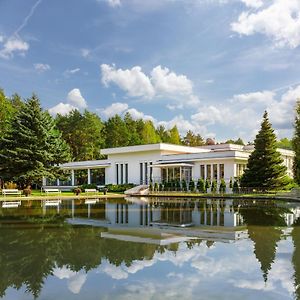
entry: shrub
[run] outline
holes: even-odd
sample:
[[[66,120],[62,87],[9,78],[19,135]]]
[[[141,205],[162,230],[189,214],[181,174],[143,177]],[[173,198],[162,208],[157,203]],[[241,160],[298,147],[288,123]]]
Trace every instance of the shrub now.
[[[211,192],[214,193],[217,191],[217,181],[215,180],[213,180],[211,186]]]
[[[95,184],[85,184],[81,185],[81,187],[82,190],[89,189],[97,189],[97,185]]]
[[[152,192],[153,190],[153,186],[152,182],[150,182],[149,187],[149,191]]]
[[[189,183],[189,190],[192,192],[196,191],[195,190],[195,184],[193,180],[192,179]]]
[[[229,188],[231,188],[232,190],[233,186],[232,178],[231,176],[229,184]]]
[[[206,191],[205,186],[205,181],[202,179],[198,179],[197,186],[197,188],[200,193],[204,193]]]
[[[26,197],[30,195],[31,195],[32,191],[30,186],[27,186],[24,190],[23,188],[23,193]]]
[[[8,182],[4,183],[5,190],[6,189],[17,189],[17,184],[13,182]]]
[[[239,193],[239,184],[237,180],[235,180],[233,186],[233,193]]]
[[[210,188],[211,185],[210,180],[206,179],[205,185],[205,189],[207,193],[207,189]]]
[[[80,187],[75,187],[73,190],[73,192],[74,194],[79,195],[82,191]]]
[[[159,191],[159,186],[157,182],[155,182],[154,187],[154,191],[157,191],[155,192]]]
[[[159,191],[163,191],[164,190],[164,186],[161,182],[159,185]]]
[[[176,180],[176,190],[179,191],[180,191],[181,187],[180,182],[179,180]]]
[[[134,187],[135,185],[131,183],[127,183],[129,184],[118,184],[120,185],[109,184],[106,186],[109,192],[123,192]]]
[[[226,191],[226,184],[224,179],[221,179],[220,185],[219,188],[219,192],[221,193],[225,193]]]
[[[181,185],[182,187],[182,191],[187,191],[187,184],[185,180],[183,180]]]

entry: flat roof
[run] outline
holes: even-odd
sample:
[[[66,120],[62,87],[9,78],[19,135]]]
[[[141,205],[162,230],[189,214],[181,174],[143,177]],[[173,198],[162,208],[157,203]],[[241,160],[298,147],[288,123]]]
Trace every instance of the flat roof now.
[[[204,149],[197,147],[193,147],[178,145],[163,143],[158,143],[156,144],[152,144],[140,145],[121,147],[112,148],[108,148],[100,150],[100,153],[106,155],[118,154],[136,152],[157,151],[167,151],[177,153],[196,153],[207,152],[210,150],[208,149]]]
[[[62,164],[59,166],[63,169],[80,169],[97,168],[108,167],[112,164],[107,160],[90,160],[88,161],[84,161],[70,162]]]

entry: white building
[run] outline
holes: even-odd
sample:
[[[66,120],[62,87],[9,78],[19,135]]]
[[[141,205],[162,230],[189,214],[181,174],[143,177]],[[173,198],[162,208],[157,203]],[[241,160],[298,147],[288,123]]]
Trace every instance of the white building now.
[[[127,183],[142,184],[149,184],[150,180],[157,182],[174,180],[186,180],[187,182],[201,178],[220,181],[222,179],[229,183],[230,178],[237,178],[241,176],[245,170],[250,153],[253,151],[254,147],[249,145],[245,146],[230,144],[224,144],[196,147],[191,147],[161,143],[156,144],[142,145],[114,148],[110,148],[101,150],[101,154],[106,155],[107,159],[91,161],[72,162],[61,165],[64,170],[70,174],[68,180],[59,180],[51,181],[44,179],[43,186],[58,186],[62,188],[68,188],[86,183],[102,186],[106,184],[123,184]],[[290,150],[278,149],[282,156],[284,164],[287,168],[287,174],[292,178],[292,169],[294,152]]]

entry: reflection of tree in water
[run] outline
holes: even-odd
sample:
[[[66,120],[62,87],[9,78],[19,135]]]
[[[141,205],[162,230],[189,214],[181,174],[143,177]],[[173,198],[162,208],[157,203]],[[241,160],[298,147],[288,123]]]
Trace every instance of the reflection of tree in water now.
[[[275,258],[276,254],[277,243],[280,241],[282,232],[280,228],[286,226],[285,220],[282,213],[289,212],[284,208],[277,207],[274,205],[262,205],[258,204],[254,206],[245,205],[239,207],[239,213],[243,216],[244,220],[247,225],[249,237],[253,241],[254,245],[254,253],[257,259],[260,263],[263,276],[265,282],[267,281],[267,277]]]
[[[295,226],[292,231],[292,235],[294,246],[294,251],[292,261],[294,268],[294,275],[295,295],[295,299],[300,300],[300,217],[294,225]]]
[[[101,233],[104,229],[92,227],[74,227],[67,225],[55,226],[39,224],[32,225],[23,223],[21,228],[16,228],[16,226],[1,228],[0,241],[1,248],[0,257],[1,268],[0,271],[0,297],[5,295],[5,291],[9,286],[18,289],[24,284],[28,292],[31,292],[36,298],[40,293],[47,276],[52,275],[53,271],[56,267],[66,266],[71,270],[76,272],[82,269],[86,271],[99,266],[104,258],[117,267],[123,263],[127,266],[130,266],[134,260],[152,259],[155,252],[164,253],[167,249],[171,251],[177,251],[178,245],[161,246],[157,245],[128,242],[111,239],[105,239],[100,237]]]

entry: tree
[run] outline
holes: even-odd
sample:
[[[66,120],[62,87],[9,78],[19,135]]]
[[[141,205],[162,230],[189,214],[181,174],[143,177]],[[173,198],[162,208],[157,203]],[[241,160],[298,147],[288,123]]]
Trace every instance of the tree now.
[[[296,106],[296,115],[294,125],[294,135],[292,141],[293,150],[295,151],[294,164],[293,163],[294,177],[295,181],[299,184],[300,184],[300,100],[298,100]]]
[[[105,124],[105,146],[109,148],[119,147],[126,146],[129,144],[129,133],[125,123],[119,115],[115,115],[114,117],[109,118]]]
[[[294,149],[293,148],[292,144],[292,140],[290,140],[287,138],[282,138],[281,140],[277,142],[277,148],[285,149],[290,150]]]
[[[158,143],[160,140],[157,134],[154,126],[152,122],[153,121],[147,120],[149,121],[145,121],[144,126],[141,133],[142,139],[143,144],[151,144]]]
[[[181,144],[181,139],[176,125],[172,127],[169,132],[169,138],[168,142],[172,144],[177,144],[177,145]]]
[[[214,193],[217,191],[217,181],[215,180],[213,180],[211,186],[211,192]]]
[[[61,133],[56,129],[54,121],[50,115],[42,110],[39,100],[34,94],[25,104],[22,110],[17,113],[12,122],[11,128],[0,142],[0,172],[4,179],[14,180],[25,185],[30,185],[34,182],[40,182],[43,176],[51,178],[57,177],[61,171],[57,164],[69,161],[70,157],[69,148],[65,142],[61,137]]]
[[[225,144],[234,144],[241,145],[245,145],[242,139],[240,138],[239,138],[236,140],[230,139],[225,142]]]
[[[156,130],[157,134],[159,137],[161,142],[165,143],[168,142],[169,137],[168,132],[163,125],[159,125]]]
[[[127,112],[124,117],[124,121],[127,128],[127,130],[129,134],[129,141],[128,145],[138,145],[142,144],[141,136],[140,135],[138,131],[139,127],[143,128],[142,127],[144,126],[137,126],[142,122],[143,124],[143,121],[141,119],[137,121],[133,119],[129,112]]]
[[[69,145],[71,149],[72,156],[74,160],[91,160],[100,158],[100,150],[104,145],[104,125],[100,118],[96,114],[86,111],[82,114],[77,110],[73,110],[68,114],[64,116],[58,114],[56,117],[56,122],[57,126],[62,133],[63,138]]]
[[[226,183],[224,179],[222,178],[220,182],[219,191],[221,193],[225,193],[226,191]]]
[[[255,147],[249,158],[247,168],[241,179],[241,186],[246,187],[251,187],[267,189],[271,189],[283,187],[285,185],[286,171],[286,167],[282,164],[283,160],[280,153],[277,150],[276,136],[269,121],[267,112],[265,111],[261,125],[261,128],[259,132],[256,136],[254,143]]]
[[[3,90],[0,89],[0,137],[3,137],[5,134],[9,129],[11,125],[11,120],[14,114],[15,110],[12,104],[9,100],[5,95]]]
[[[203,139],[200,134],[195,135],[190,129],[186,134],[183,139],[183,144],[189,146],[201,146],[205,145],[205,143]]]
[[[205,182],[204,179],[200,178],[199,177],[197,184],[197,188],[200,193],[202,193],[206,192],[205,186]]]

